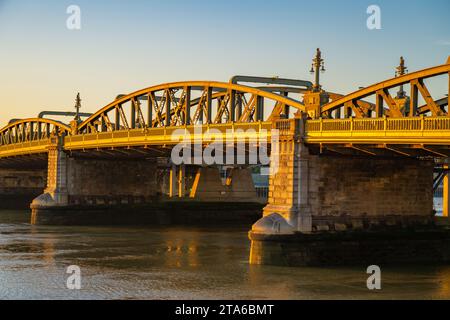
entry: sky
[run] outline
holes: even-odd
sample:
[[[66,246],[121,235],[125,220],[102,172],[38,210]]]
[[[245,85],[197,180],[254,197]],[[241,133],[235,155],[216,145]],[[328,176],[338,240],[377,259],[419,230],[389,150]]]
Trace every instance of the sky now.
[[[117,94],[130,92],[161,83],[189,80],[227,81],[234,75],[274,76],[312,80],[309,71],[316,47],[322,48],[326,71],[322,76],[322,84],[326,90],[345,94],[357,89],[392,77],[401,55],[405,57],[409,72],[445,63],[450,53],[450,0],[396,0],[331,0],[327,1],[259,0],[183,0],[107,0],[0,0],[0,128],[12,118],[35,117],[42,110],[74,111],[76,92],[81,92],[83,112],[94,112],[113,100]],[[369,14],[365,11],[373,3],[381,8],[381,30],[369,30],[366,24]],[[81,30],[69,30],[65,23],[70,15],[66,11],[69,5],[77,5],[81,10]],[[447,84],[438,85],[436,90],[442,90]]]

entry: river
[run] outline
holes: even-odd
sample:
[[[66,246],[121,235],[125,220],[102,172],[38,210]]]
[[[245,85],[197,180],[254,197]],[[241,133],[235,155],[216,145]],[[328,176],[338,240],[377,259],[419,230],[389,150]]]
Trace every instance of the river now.
[[[149,227],[115,227],[35,226],[29,224],[30,211],[1,210],[0,215],[0,299],[450,299],[450,266],[381,267],[382,275],[382,290],[369,291],[366,286],[367,275],[365,268],[299,268],[264,266],[252,266],[247,263],[250,245],[247,235],[247,228],[233,229]],[[81,271],[81,290],[71,290],[66,287],[67,277],[66,268],[71,265],[78,265]]]

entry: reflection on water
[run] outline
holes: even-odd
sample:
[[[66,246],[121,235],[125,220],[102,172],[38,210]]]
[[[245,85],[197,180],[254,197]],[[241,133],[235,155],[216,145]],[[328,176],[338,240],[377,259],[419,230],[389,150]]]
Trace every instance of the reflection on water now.
[[[248,265],[249,244],[246,228],[221,230],[184,228],[120,227],[85,227],[33,226],[28,224],[30,213],[21,211],[0,211],[0,299],[22,298],[27,299],[252,299],[356,299],[360,298],[377,299],[381,298],[394,299],[450,299],[450,266],[428,266],[401,268],[382,268],[382,290],[377,292],[369,291],[366,287],[367,273],[359,268],[295,268]],[[82,290],[66,290],[66,267],[73,264],[81,266],[82,275]]]

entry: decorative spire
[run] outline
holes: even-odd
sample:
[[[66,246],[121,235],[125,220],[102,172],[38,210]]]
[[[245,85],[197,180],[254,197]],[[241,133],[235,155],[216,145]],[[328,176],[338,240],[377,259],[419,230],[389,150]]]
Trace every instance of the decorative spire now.
[[[399,66],[396,67],[395,72],[395,76],[397,77],[405,75],[408,71],[407,67],[405,65],[405,61],[402,55],[400,58],[400,62]],[[399,90],[397,93],[397,98],[404,98],[406,95],[406,91],[405,93],[403,85],[401,85]]]
[[[76,100],[75,108],[76,110],[75,120],[78,122],[82,121],[81,120],[79,113],[79,109],[81,108],[81,102],[80,93],[77,93]]]
[[[405,65],[405,61],[402,55],[400,58],[400,62],[399,66],[396,67],[396,71],[395,73],[396,77],[401,76],[407,73],[407,67]]]
[[[310,72],[312,73],[310,74],[315,74],[315,82],[313,88],[313,92],[317,92],[321,90],[320,79],[320,72],[325,72],[324,64],[324,60],[322,59],[321,52],[319,48],[317,48],[315,57],[314,57]]]

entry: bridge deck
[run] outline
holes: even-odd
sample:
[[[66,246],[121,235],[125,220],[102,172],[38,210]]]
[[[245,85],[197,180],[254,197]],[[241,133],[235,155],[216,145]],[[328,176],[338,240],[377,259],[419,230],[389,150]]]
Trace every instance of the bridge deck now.
[[[41,139],[43,140],[30,141],[4,145],[0,145],[0,158],[13,157],[15,156],[28,155],[40,153],[46,153],[50,144],[50,139]]]
[[[345,146],[355,144],[398,145],[430,145],[446,147],[450,147],[450,117],[416,117],[414,118],[377,118],[323,119],[306,121],[304,141],[310,145],[318,145],[337,144]],[[179,143],[181,139],[190,138],[192,142],[201,140],[205,144],[221,139],[225,140],[228,134],[233,133],[235,142],[242,141],[257,143],[264,141],[270,143],[272,122],[264,121],[248,123],[229,123],[198,126],[168,127],[124,130],[75,135],[69,135],[64,138],[64,150],[79,150],[144,146],[170,146]],[[0,145],[0,158],[40,153],[45,153],[50,143],[50,138],[40,140]],[[280,120],[287,124],[294,120]],[[281,132],[285,129],[281,125]]]
[[[196,142],[201,141],[206,144],[221,139],[226,142],[227,134],[233,133],[234,141],[244,141],[258,143],[262,139],[267,142],[271,138],[270,130],[272,126],[272,122],[258,122],[256,123],[236,123],[216,124],[200,126],[168,127],[124,130],[69,136],[65,137],[65,141],[64,145],[66,150],[74,150],[98,148],[130,147],[137,146],[154,146],[175,145],[182,141],[190,140],[192,142]]]
[[[340,144],[344,143],[367,144],[426,144],[448,146],[450,145],[450,117],[418,117],[416,118],[368,118],[356,119],[352,118],[348,119],[330,119],[308,120],[306,126],[306,135],[305,139],[307,143],[312,144],[322,143],[323,144]]]

